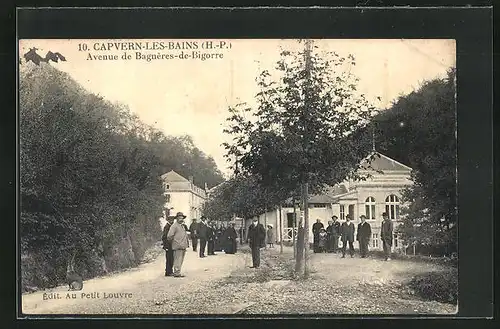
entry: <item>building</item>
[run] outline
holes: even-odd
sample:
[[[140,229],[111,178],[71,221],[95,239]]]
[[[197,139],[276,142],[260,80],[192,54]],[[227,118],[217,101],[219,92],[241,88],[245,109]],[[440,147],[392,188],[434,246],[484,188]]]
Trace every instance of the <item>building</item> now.
[[[207,198],[207,190],[194,185],[192,176],[187,179],[173,170],[167,173],[166,173],[161,176],[164,190],[165,202],[165,208],[166,216],[170,215],[174,215],[178,212],[182,212],[187,216],[186,221],[186,225],[189,227],[193,218],[199,219],[201,217],[203,205]],[[160,220],[163,228],[165,222],[165,217]]]
[[[372,175],[364,181],[355,181],[349,180],[335,186],[326,188],[322,195],[309,195],[309,231],[312,235],[312,226],[319,218],[325,227],[333,215],[337,215],[341,222],[345,220],[345,216],[349,214],[356,226],[359,221],[359,216],[365,215],[372,228],[372,238],[369,245],[373,249],[381,249],[380,230],[383,212],[387,212],[396,227],[400,218],[401,194],[403,189],[413,183],[410,179],[411,168],[392,159],[378,152],[373,152],[370,156],[364,159],[360,166],[359,175]],[[277,241],[279,241],[281,233],[285,242],[292,240],[294,211],[293,207],[282,207],[281,212],[281,226],[280,222],[280,213],[277,209],[257,217],[262,224],[273,224]],[[395,234],[394,248],[401,248],[402,244],[400,239]],[[297,207],[297,217],[302,216],[300,211]],[[246,222],[246,227],[250,226],[251,218]]]

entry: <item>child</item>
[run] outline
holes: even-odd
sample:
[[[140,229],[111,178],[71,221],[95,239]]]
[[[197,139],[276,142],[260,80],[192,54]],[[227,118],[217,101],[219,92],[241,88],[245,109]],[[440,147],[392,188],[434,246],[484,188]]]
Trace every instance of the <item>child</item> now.
[[[273,226],[274,225],[270,224],[266,227],[268,227],[267,232],[267,242],[270,248],[274,248],[274,237]]]
[[[327,248],[328,236],[325,229],[323,228],[320,229],[319,238],[319,243],[318,248],[319,246],[319,252],[321,252],[322,253],[327,251]]]

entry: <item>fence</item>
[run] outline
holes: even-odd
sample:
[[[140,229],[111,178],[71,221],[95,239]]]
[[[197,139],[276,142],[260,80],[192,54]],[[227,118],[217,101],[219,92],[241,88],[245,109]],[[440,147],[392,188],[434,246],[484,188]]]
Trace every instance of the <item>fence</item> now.
[[[290,228],[283,228],[283,241],[286,242],[292,242],[293,236],[297,237],[297,235],[298,229],[289,227]],[[296,232],[293,232],[294,231]]]

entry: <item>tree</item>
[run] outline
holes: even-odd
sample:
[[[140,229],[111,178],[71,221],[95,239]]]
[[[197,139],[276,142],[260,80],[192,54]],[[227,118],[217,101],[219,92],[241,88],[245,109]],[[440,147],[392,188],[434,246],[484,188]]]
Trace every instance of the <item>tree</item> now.
[[[355,64],[354,57],[350,55],[345,58],[334,52],[318,52],[317,46],[313,52],[306,41],[306,49],[302,52],[281,51],[281,57],[273,74],[268,70],[262,71],[257,80],[261,90],[256,96],[258,107],[254,109],[244,103],[230,108],[229,127],[224,131],[233,137],[232,143],[225,144],[228,159],[235,158],[243,175],[254,176],[263,188],[273,191],[283,201],[302,186],[309,187],[311,193],[319,192],[326,184],[333,185],[342,181],[347,177],[360,178],[356,172],[362,158],[367,154],[368,150],[353,138],[358,130],[365,126],[376,112],[375,108],[365,99],[364,95],[357,92],[357,79],[350,72],[350,67]],[[303,198],[305,214],[305,224],[307,224],[307,198]]]
[[[379,140],[378,147],[388,154],[413,168],[412,179],[414,184],[404,192],[404,201],[410,205],[403,209],[405,215],[403,224],[400,229],[404,239],[409,243],[421,243],[442,246],[448,254],[456,251],[457,234],[456,171],[456,133],[455,82],[455,69],[450,69],[446,78],[427,81],[417,90],[407,95],[400,97],[389,109],[378,116],[376,121],[377,129],[384,132],[376,135]]]

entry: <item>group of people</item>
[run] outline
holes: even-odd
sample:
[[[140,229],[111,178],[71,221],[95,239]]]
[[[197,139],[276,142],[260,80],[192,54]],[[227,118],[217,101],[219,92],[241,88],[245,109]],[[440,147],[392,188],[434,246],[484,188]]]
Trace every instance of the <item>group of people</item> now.
[[[369,250],[369,244],[372,234],[371,225],[367,222],[365,214],[360,216],[360,221],[356,231],[354,223],[351,220],[350,215],[346,215],[345,222],[340,223],[337,216],[333,216],[326,229],[319,218],[312,228],[313,238],[313,249],[315,253],[328,252],[338,253],[339,238],[342,243],[341,253],[342,251],[342,258],[346,258],[347,246],[349,246],[349,255],[354,258],[354,242],[355,237],[359,244],[360,254],[362,258],[366,258]],[[386,260],[390,260],[390,256],[393,238],[393,223],[384,211],[380,235]]]
[[[235,227],[235,223],[231,223],[226,227],[222,225],[217,226],[214,221],[207,221],[206,216],[201,216],[199,224],[195,218],[188,229],[184,222],[186,216],[180,211],[175,217],[169,217],[163,231],[163,247],[166,251],[166,263],[165,276],[182,277],[181,270],[186,251],[190,246],[189,241],[190,239],[193,251],[197,252],[199,240],[199,257],[204,259],[206,248],[208,256],[215,255],[215,251],[223,251],[227,254],[234,254],[237,250],[237,233]],[[368,256],[369,244],[372,234],[371,226],[366,220],[366,216],[361,215],[357,230],[351,220],[350,215],[346,215],[346,222],[340,223],[337,216],[333,216],[326,229],[319,218],[312,228],[313,238],[313,249],[315,253],[322,252],[338,252],[339,238],[342,242],[342,258],[345,258],[348,245],[350,257],[354,257],[354,237],[359,243],[361,258]],[[252,268],[260,268],[260,249],[266,247],[266,240],[270,247],[274,247],[274,235],[272,225],[268,225],[267,230],[255,218],[248,229],[247,240],[252,252]],[[382,242],[386,260],[390,260],[393,237],[393,224],[386,213],[383,213],[383,218],[380,235]]]
[[[207,217],[201,216],[199,224],[195,218],[188,229],[184,222],[186,217],[182,212],[178,212],[175,217],[168,217],[163,230],[162,240],[164,248],[166,252],[166,261],[165,276],[182,277],[181,270],[186,251],[190,246],[190,239],[193,252],[197,252],[198,248],[198,240],[199,242],[199,258],[206,258],[205,251],[207,251],[207,256],[215,255],[215,251],[223,251],[227,254],[234,254],[237,250],[237,233],[232,222],[227,228],[222,225],[217,226],[214,221],[207,221]]]

